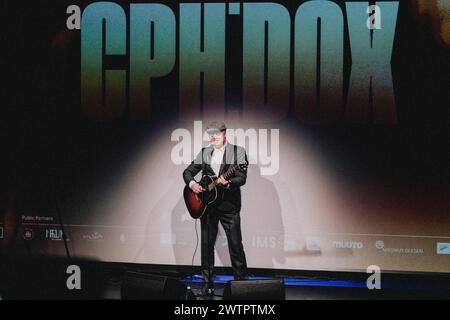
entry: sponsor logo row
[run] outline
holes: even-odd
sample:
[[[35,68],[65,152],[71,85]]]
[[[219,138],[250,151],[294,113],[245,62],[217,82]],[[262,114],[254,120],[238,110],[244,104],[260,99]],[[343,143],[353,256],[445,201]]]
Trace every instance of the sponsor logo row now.
[[[112,241],[116,237],[116,241],[124,243],[125,242],[132,237],[123,232],[118,232],[106,229],[101,231],[99,230],[90,230],[86,228],[88,230],[79,230],[81,229],[73,230],[71,227],[64,230],[60,227],[36,227],[32,228],[26,225],[22,230],[22,231],[20,236],[26,241],[39,240],[64,241],[64,237],[68,241],[78,241],[95,242]],[[2,229],[0,229],[0,237],[2,234]]]
[[[415,247],[405,246],[392,245],[386,244],[385,240],[376,240],[368,243],[368,241],[351,241],[342,240],[338,241],[332,241],[331,245],[333,249],[344,249],[361,250],[359,249],[374,247],[379,251],[385,253],[413,254],[424,254],[424,248],[419,248]],[[321,247],[321,239],[318,237],[307,237],[306,240],[306,250],[312,252],[320,252],[322,248]],[[441,255],[450,254],[450,243],[444,242],[436,242],[436,249],[435,253]]]
[[[387,244],[385,240],[378,239],[374,241],[342,240],[328,240],[325,242],[319,237],[307,237],[305,240],[305,247],[306,251],[313,253],[321,252],[324,247],[339,250],[359,250],[372,247],[383,253],[416,254],[423,254],[425,249],[407,246],[395,246]],[[110,230],[91,230],[83,232],[78,231],[74,232],[66,232],[66,241],[72,241],[71,236],[74,235],[73,239],[76,239],[91,242],[106,241],[117,241],[120,243],[124,243],[135,240],[145,238],[145,234],[140,234],[137,232]],[[32,228],[25,226],[22,230],[22,238],[27,241],[38,239],[42,240],[63,241],[65,236],[61,227]],[[253,235],[249,244],[252,247],[258,249],[282,249],[286,243],[291,242],[283,236]],[[154,236],[161,245],[188,245],[191,241],[191,234],[187,240],[188,234],[161,233]],[[450,255],[450,242],[436,242],[436,249],[435,253],[439,255]],[[216,243],[226,245],[226,237],[219,235]],[[0,240],[5,237],[4,227],[0,225]]]

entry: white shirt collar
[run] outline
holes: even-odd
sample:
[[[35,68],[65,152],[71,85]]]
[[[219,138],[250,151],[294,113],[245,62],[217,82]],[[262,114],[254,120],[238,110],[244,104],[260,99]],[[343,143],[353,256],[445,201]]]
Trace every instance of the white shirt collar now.
[[[221,152],[225,152],[224,151],[228,143],[227,140],[224,145],[222,147],[218,148],[213,147],[215,152],[216,149],[217,150]]]

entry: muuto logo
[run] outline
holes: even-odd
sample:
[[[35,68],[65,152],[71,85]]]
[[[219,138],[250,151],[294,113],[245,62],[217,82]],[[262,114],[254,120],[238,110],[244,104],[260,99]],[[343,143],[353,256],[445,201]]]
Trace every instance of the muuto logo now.
[[[364,246],[362,242],[358,242],[342,241],[334,241],[333,243],[333,247],[339,249],[362,249]]]

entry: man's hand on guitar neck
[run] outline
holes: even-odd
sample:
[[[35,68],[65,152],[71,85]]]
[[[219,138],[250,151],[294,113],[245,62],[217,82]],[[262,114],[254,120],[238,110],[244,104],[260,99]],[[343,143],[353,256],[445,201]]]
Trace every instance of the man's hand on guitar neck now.
[[[217,183],[225,187],[229,184],[229,181],[224,179],[223,176],[221,176],[217,179]]]

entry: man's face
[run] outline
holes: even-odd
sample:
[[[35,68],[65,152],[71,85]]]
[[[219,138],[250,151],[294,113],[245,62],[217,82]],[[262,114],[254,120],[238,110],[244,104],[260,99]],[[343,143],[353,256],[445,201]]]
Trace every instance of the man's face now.
[[[209,140],[211,144],[215,147],[219,148],[223,146],[225,144],[226,140],[226,132],[224,131],[216,131],[218,132],[213,132],[209,133]]]

